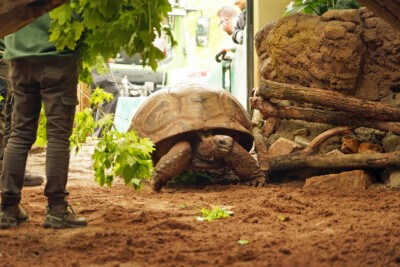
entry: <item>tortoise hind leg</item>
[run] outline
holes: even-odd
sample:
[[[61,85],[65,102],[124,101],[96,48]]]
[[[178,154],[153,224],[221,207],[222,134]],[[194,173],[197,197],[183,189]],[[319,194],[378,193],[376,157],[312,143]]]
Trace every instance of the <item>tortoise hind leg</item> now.
[[[232,152],[224,157],[226,163],[238,176],[241,181],[249,181],[251,185],[261,186],[264,185],[266,179],[265,174],[259,167],[256,160],[240,145],[236,142],[234,142],[234,146]]]
[[[192,150],[189,142],[183,141],[175,144],[159,161],[156,165],[152,177],[151,185],[154,191],[159,192],[164,185],[174,177],[180,174],[180,173],[188,168],[190,163],[192,154]]]

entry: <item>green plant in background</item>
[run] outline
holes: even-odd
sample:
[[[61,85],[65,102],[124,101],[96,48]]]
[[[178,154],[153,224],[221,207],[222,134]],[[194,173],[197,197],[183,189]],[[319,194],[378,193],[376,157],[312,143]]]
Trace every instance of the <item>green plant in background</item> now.
[[[211,221],[217,219],[227,218],[232,216],[233,214],[233,212],[219,207],[216,207],[211,210],[210,210],[203,208],[201,210],[201,216],[197,217],[197,220],[200,221]]]
[[[83,143],[87,142],[87,138],[93,134],[96,127],[96,122],[94,121],[93,114],[93,110],[88,108],[87,108],[79,112],[77,112],[74,119],[74,126],[73,132],[70,138],[70,145],[71,149],[75,149],[75,153],[76,155],[79,151]]]
[[[34,146],[40,147],[42,148],[46,147],[47,143],[47,134],[46,129],[47,119],[45,115],[44,106],[42,103],[42,107],[40,113],[39,122],[37,132],[36,140],[34,144]]]
[[[291,2],[286,8],[284,15],[287,15],[297,13],[301,13],[321,15],[329,10],[338,9],[358,9],[361,5],[355,1],[351,0],[296,0]]]
[[[65,4],[51,11],[50,16],[52,19],[50,41],[55,42],[57,49],[61,50],[65,48],[73,50],[77,48],[82,57],[80,75],[81,80],[90,83],[91,79],[91,68],[96,65],[96,61],[99,54],[106,60],[113,57],[120,51],[121,47],[132,57],[135,53],[140,53],[143,59],[143,64],[148,65],[155,70],[157,66],[157,61],[164,58],[164,53],[154,46],[153,42],[157,36],[161,36],[161,31],[164,30],[171,39],[173,44],[175,44],[170,30],[161,24],[168,16],[168,12],[173,11],[168,0],[121,0],[117,1],[109,0],[71,0]]]

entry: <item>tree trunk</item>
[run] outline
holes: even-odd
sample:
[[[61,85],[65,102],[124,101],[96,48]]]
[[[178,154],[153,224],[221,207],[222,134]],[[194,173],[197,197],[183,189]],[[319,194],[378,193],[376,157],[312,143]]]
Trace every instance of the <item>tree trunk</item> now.
[[[314,88],[304,87],[296,85],[281,83],[260,79],[260,86],[258,92],[259,96],[265,99],[269,99],[273,97],[280,99],[288,99],[303,102],[313,103],[317,105],[336,109],[341,111],[345,111],[358,116],[370,119],[386,121],[400,121],[400,109],[395,107],[378,102],[364,100],[350,96],[345,95],[332,91]]]

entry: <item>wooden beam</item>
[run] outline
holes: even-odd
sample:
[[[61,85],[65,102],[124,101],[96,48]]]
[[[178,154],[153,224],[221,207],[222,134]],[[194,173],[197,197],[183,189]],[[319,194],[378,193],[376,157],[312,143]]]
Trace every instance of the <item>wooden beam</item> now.
[[[349,112],[351,114],[360,117],[371,119],[386,121],[396,121],[400,122],[400,109],[381,102],[369,101],[346,95],[341,94],[333,91],[316,88],[305,87],[297,85],[280,83],[262,79],[260,79],[260,84],[258,92],[259,96],[265,99],[275,98],[282,99],[286,99],[315,104],[320,106],[332,108],[337,110]]]
[[[0,38],[12,33],[33,21],[33,20],[50,11],[56,7],[68,1],[66,0],[1,0],[0,7]]]
[[[317,109],[296,107],[292,106],[284,107],[276,107],[267,101],[259,97],[252,97],[250,100],[251,107],[260,111],[264,118],[277,117],[281,119],[292,119],[320,123],[343,126],[351,126],[372,128],[388,132],[392,132],[396,134],[400,134],[400,121],[398,122],[379,121],[371,119],[367,119],[353,113],[341,111],[321,110]]]
[[[306,155],[299,153],[294,153],[287,155],[270,158],[269,167],[270,176],[274,178],[280,175],[279,173],[291,170],[305,168],[309,168],[323,170],[335,170],[358,169],[381,169],[391,167],[400,168],[400,151],[394,151],[396,152],[384,153],[360,154],[353,154],[337,155],[333,156],[324,154],[320,155]]]

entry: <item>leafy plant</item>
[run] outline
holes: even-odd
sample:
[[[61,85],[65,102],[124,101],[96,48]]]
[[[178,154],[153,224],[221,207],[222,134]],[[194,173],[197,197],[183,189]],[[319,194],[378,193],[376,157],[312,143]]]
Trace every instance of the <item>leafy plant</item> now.
[[[303,12],[301,13],[321,15],[329,10],[336,9],[358,9],[361,5],[356,2],[352,0],[296,0],[291,2],[286,8],[284,15],[298,13]]]
[[[113,58],[122,48],[131,56],[136,53],[140,53],[143,59],[143,65],[149,65],[155,70],[157,66],[157,61],[164,58],[164,53],[154,46],[153,42],[157,36],[161,36],[161,30],[165,31],[168,37],[172,39],[172,44],[176,44],[169,28],[162,25],[168,16],[168,12],[173,11],[168,0],[121,0],[117,1],[111,0],[70,0],[69,2],[51,11],[50,16],[52,19],[50,41],[55,42],[57,49],[61,50],[67,48],[71,50],[77,49],[82,57],[80,75],[80,79],[89,83],[92,79],[90,69],[98,63],[98,55],[105,59]]]
[[[217,219],[227,218],[232,216],[233,214],[233,212],[228,210],[223,209],[219,207],[216,207],[211,210],[210,210],[203,208],[201,210],[201,216],[197,217],[197,220],[200,221],[211,221]]]
[[[153,170],[153,166],[151,158],[151,154],[154,150],[153,142],[146,138],[140,138],[135,131],[121,133],[112,128],[110,121],[113,116],[106,116],[102,118],[104,127],[110,130],[103,130],[103,134],[95,148],[92,158],[95,172],[96,181],[102,186],[106,184],[111,187],[114,176],[118,176],[122,177],[126,185],[132,186],[136,189],[140,189],[142,185],[142,180],[149,180]]]
[[[95,122],[92,115],[93,109],[85,109],[75,115],[75,127],[71,139],[71,147],[75,147],[77,153],[82,143],[86,142],[86,138],[92,134],[97,127],[102,128],[102,134],[96,146],[92,157],[96,180],[101,186],[106,185],[111,186],[115,176],[122,177],[126,185],[134,187],[136,189],[140,189],[142,185],[142,180],[149,180],[154,167],[151,158],[151,154],[154,150],[154,144],[147,138],[139,138],[137,132],[133,131],[122,133],[117,131],[113,122],[114,116],[111,114],[106,114],[99,120]],[[113,99],[113,95],[104,91],[97,87],[91,96],[90,101],[96,108],[102,111],[101,105],[105,102],[109,102]]]
[[[73,130],[73,132],[70,138],[70,145],[71,149],[75,149],[75,153],[78,153],[83,143],[87,141],[88,136],[90,136],[93,134],[96,127],[96,122],[94,121],[93,114],[93,110],[89,108],[87,108],[75,114],[74,123],[75,126]]]

